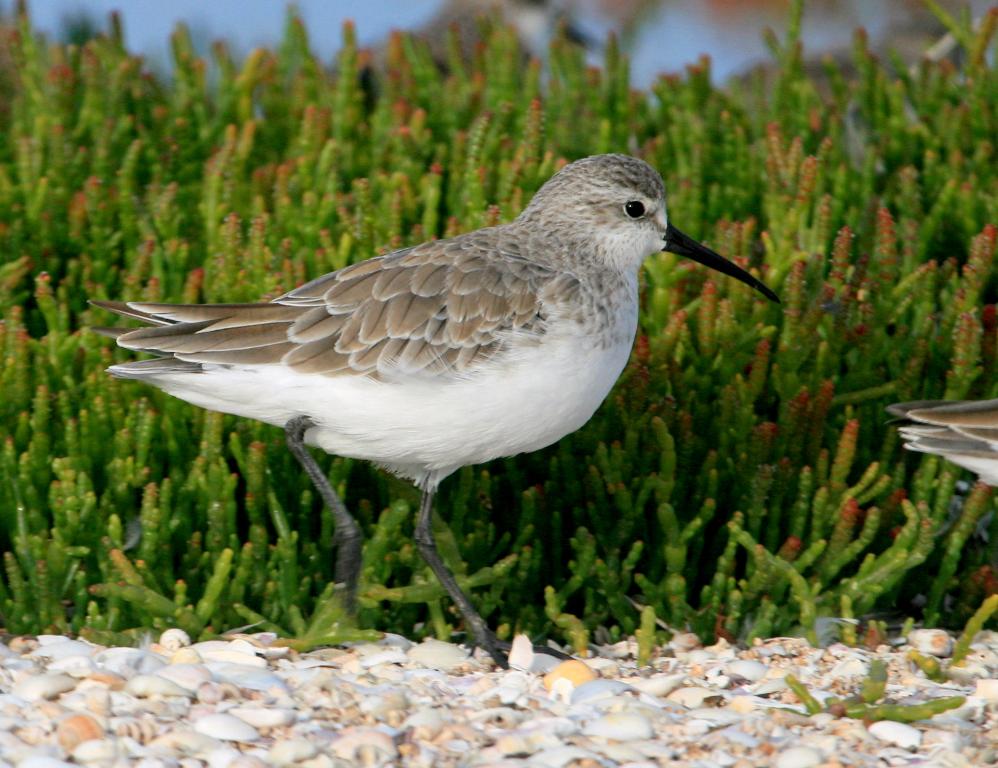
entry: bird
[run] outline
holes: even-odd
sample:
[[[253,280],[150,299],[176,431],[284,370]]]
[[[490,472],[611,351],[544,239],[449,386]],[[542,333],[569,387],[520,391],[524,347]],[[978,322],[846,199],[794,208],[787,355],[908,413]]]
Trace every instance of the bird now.
[[[335,519],[335,583],[347,612],[355,613],[363,533],[307,449],[369,461],[413,482],[422,493],[413,536],[419,551],[461,614],[467,634],[503,668],[507,663],[501,645],[439,557],[431,529],[433,497],[442,480],[461,467],[541,449],[583,426],[605,399],[627,363],[636,333],[639,308],[639,272],[644,259],[662,250],[684,256],[733,277],[778,303],[777,295],[753,275],[680,231],[668,220],[664,182],[658,171],[640,158],[606,153],[569,162],[542,185],[519,215],[510,222],[378,255],[316,278],[268,302],[251,304],[173,304],[137,301],[92,301],[96,306],[143,322],[146,327],[104,329],[125,349],[156,355],[151,359],[115,364],[106,369],[115,377],[148,383],[199,407],[258,420],[284,429],[288,447],[306,472]]]
[[[937,455],[957,465],[973,471],[985,484],[998,487],[998,399],[961,401],[927,400],[898,403],[888,406],[887,412],[901,420],[899,430],[906,449]]]

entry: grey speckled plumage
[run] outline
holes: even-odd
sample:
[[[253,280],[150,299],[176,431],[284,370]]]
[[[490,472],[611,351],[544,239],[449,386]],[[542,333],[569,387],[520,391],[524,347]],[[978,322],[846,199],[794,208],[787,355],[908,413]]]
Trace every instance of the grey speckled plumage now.
[[[998,399],[978,401],[915,401],[895,404],[888,407],[888,412],[902,420],[899,430],[907,449],[938,455],[977,474],[986,483],[998,487]]]
[[[355,608],[360,566],[360,530],[306,449],[306,443],[338,455],[370,460],[415,482],[423,492],[414,536],[421,552],[457,605],[475,641],[505,665],[499,645],[437,554],[430,524],[433,494],[441,480],[460,467],[547,446],[586,423],[609,392],[628,360],[638,321],[638,273],[644,258],[663,249],[684,255],[741,280],[775,301],[777,297],[755,277],[688,237],[668,222],[663,181],[644,161],[621,155],[604,155],[573,162],[548,180],[514,222],[394,252],[324,275],[268,303],[240,305],[174,305],[144,302],[94,302],[99,306],[145,323],[147,327],[116,334],[119,346],[156,355],[157,359],[113,365],[110,373],[147,382],[196,405],[284,427],[289,448],[304,467],[336,520],[337,574],[348,610]]]

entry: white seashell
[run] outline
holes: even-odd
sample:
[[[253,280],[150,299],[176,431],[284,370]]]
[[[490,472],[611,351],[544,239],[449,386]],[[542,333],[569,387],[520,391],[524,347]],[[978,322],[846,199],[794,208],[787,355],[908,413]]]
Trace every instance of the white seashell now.
[[[334,763],[333,759],[324,753],[320,754],[308,760],[304,761],[300,764],[301,768],[339,768],[343,763],[337,762]],[[364,766],[376,764],[369,761],[364,763]],[[388,763],[384,764],[388,768]],[[366,754],[364,759],[367,759]]]
[[[129,738],[140,744],[148,744],[154,740],[164,728],[148,717],[136,718],[116,718],[112,720],[111,728],[116,735]]]
[[[240,758],[242,753],[230,746],[225,745],[208,753],[204,758],[208,768],[230,768]]]
[[[187,632],[179,628],[170,628],[161,633],[159,640],[159,644],[167,651],[174,652],[184,647],[190,646],[192,641]]]
[[[363,698],[360,703],[361,712],[378,718],[382,718],[393,712],[404,711],[409,708],[409,702],[403,690],[397,688],[382,695],[370,696]]]
[[[178,696],[191,697],[191,692],[168,678],[155,674],[140,674],[134,676],[125,684],[124,691],[139,698],[147,698],[157,696]]]
[[[822,763],[823,759],[820,753],[810,747],[802,746],[791,747],[781,752],[778,756],[775,763],[775,768],[814,768]]]
[[[230,683],[240,688],[258,691],[270,691],[274,689],[288,692],[287,684],[278,676],[270,671],[242,664],[217,663],[213,662],[206,664],[216,682],[223,683]],[[265,660],[259,659],[265,664]]]
[[[924,750],[935,752],[938,749],[943,749],[950,752],[959,753],[966,745],[966,741],[962,735],[958,732],[939,729],[931,729],[924,732],[922,746]]]
[[[369,669],[382,664],[404,664],[408,659],[405,653],[399,649],[394,648],[383,649],[359,659],[360,666],[365,669]]]
[[[512,707],[492,707],[484,709],[468,714],[468,722],[475,723],[486,723],[508,729],[521,723],[525,718],[525,713]]]
[[[292,653],[292,649],[287,646],[269,646],[258,649],[258,654],[262,654],[266,659],[270,660],[285,659],[290,657]]]
[[[583,729],[583,734],[621,741],[627,741],[649,739],[653,737],[654,730],[650,721],[644,716],[635,712],[615,712],[603,716],[586,724]]]
[[[110,764],[123,755],[124,751],[118,739],[114,737],[108,737],[99,739],[88,740],[81,743],[72,750],[71,755],[74,761],[85,764],[90,763]]]
[[[228,648],[223,648],[215,650],[205,650],[196,646],[192,646],[198,653],[204,662],[225,663],[260,668],[267,668],[267,663],[266,659],[253,653],[247,653],[241,650]]]
[[[224,713],[216,713],[203,716],[196,720],[193,727],[196,732],[219,740],[244,742],[257,740],[259,736],[257,729],[240,718]]]
[[[66,762],[46,755],[35,754],[25,757],[17,762],[18,768],[76,768],[73,763]]]
[[[568,678],[559,677],[553,681],[550,687],[550,696],[554,699],[563,702],[567,704],[571,702],[572,696],[575,690],[574,684]],[[500,701],[507,704],[513,703],[519,698],[518,696],[507,700],[500,697]]]
[[[834,666],[828,675],[834,679],[838,679],[850,677],[860,677],[865,676],[868,672],[869,666],[863,659],[857,658],[848,658],[841,661]]]
[[[719,698],[720,694],[714,690],[698,687],[683,687],[675,690],[666,697],[667,700],[681,705],[689,709],[694,709],[702,706],[706,700]]]
[[[735,712],[741,715],[746,715],[754,711],[757,707],[757,700],[754,696],[739,695],[731,698],[728,703],[728,707]]]
[[[76,678],[84,678],[88,676],[96,670],[96,665],[89,656],[75,655],[71,655],[54,660],[47,664],[46,669],[50,672],[61,672]]]
[[[391,664],[378,664],[368,670],[370,676],[386,683],[391,683],[404,684],[407,679],[406,669],[398,664],[393,663]]]
[[[393,647],[397,647],[406,652],[411,647],[416,644],[404,636],[392,633],[385,633],[378,642],[379,645]]]
[[[626,683],[638,691],[647,695],[657,697],[666,696],[680,686],[687,676],[683,674],[666,675],[661,673],[650,677],[631,677],[623,678],[622,682]]]
[[[296,721],[296,710],[272,707],[239,706],[227,710],[227,713],[234,716],[256,728],[271,728],[289,725]]]
[[[408,659],[422,666],[447,672],[455,669],[469,662],[470,658],[467,651],[459,646],[432,639],[427,639],[420,644],[410,649],[407,653]]]
[[[948,632],[938,629],[915,629],[908,634],[907,641],[914,649],[922,653],[940,657],[949,657],[952,653],[954,641],[952,636]]]
[[[440,710],[430,707],[415,711],[409,715],[400,726],[401,730],[412,730],[416,732],[414,736],[427,740],[433,739],[439,732],[445,723]]]
[[[622,763],[629,764],[627,768],[655,768],[655,764],[643,760],[644,755],[638,750],[628,744],[617,742],[607,742],[594,745],[594,749],[607,758],[614,761],[618,764]],[[714,761],[720,768],[721,764]]]
[[[175,768],[179,763],[171,758],[169,759],[163,759],[155,757],[150,757],[146,756],[139,759],[133,764],[134,768]]]
[[[531,765],[545,766],[545,768],[559,768],[577,761],[590,761],[594,764],[599,764],[598,755],[591,751],[575,746],[558,746],[535,754],[531,760]]]
[[[714,655],[707,651],[702,649],[695,649],[688,652],[682,657],[685,663],[690,664],[705,665],[717,661]]]
[[[872,723],[868,728],[869,732],[878,739],[890,744],[907,749],[916,749],[921,743],[922,735],[920,731],[907,724],[885,720]]]
[[[763,696],[774,693],[780,692],[787,689],[788,685],[783,677],[769,677],[750,687],[751,692],[758,696]]]
[[[237,752],[233,760],[227,764],[227,768],[269,768],[273,764],[255,755],[251,755]]]
[[[315,756],[318,752],[317,747],[311,742],[303,738],[294,738],[275,742],[268,752],[268,757],[271,762],[279,766],[290,765],[301,762]]]
[[[564,660],[564,659],[542,651],[534,651],[532,663],[528,671],[536,675],[544,675],[559,666]]]
[[[620,676],[620,665],[618,661],[612,659],[597,657],[591,658],[587,658],[585,662],[589,668],[596,672],[601,677],[612,678],[616,678]]]
[[[93,714],[100,715],[106,715],[110,713],[111,701],[110,694],[106,688],[101,688],[96,687],[86,690],[84,696],[84,704],[87,711]]]
[[[523,671],[530,671],[535,656],[532,644],[528,637],[524,634],[517,634],[512,641],[508,657],[509,666],[513,669]]]
[[[212,705],[216,704],[224,698],[225,694],[221,686],[214,682],[207,682],[200,685],[195,693],[197,701],[203,704]]]
[[[52,642],[40,642],[39,647],[27,654],[28,658],[45,658],[55,661],[69,657],[84,657],[89,658],[99,648],[87,642],[65,638],[60,636],[46,636],[50,639],[54,638]]]
[[[667,645],[677,652],[687,652],[701,647],[701,642],[699,638],[696,634],[687,632],[677,632]]]
[[[223,746],[222,742],[215,738],[189,729],[175,729],[149,742],[148,746],[157,751],[164,750],[182,755],[197,756],[210,754],[210,752]]]
[[[767,667],[760,662],[748,659],[737,659],[726,665],[726,670],[729,675],[747,680],[750,682],[756,682],[764,678],[767,672]]]
[[[202,657],[195,649],[188,647],[182,647],[172,653],[169,659],[169,664],[198,664],[203,661]]]
[[[982,665],[972,662],[965,662],[959,665],[951,665],[947,668],[946,672],[949,678],[954,682],[964,686],[976,685],[977,680],[983,678],[988,678],[992,676],[992,672]]]
[[[71,690],[77,686],[77,680],[65,674],[56,673],[29,676],[21,678],[12,688],[12,694],[28,701],[37,701],[53,699],[61,694]]]
[[[137,648],[115,647],[103,650],[94,656],[94,660],[101,669],[128,678],[136,674],[151,674],[167,662],[159,655]]]
[[[616,696],[630,690],[630,686],[621,681],[599,678],[581,684],[572,691],[570,701],[573,705],[591,702]]]
[[[976,682],[976,687],[973,695],[989,701],[998,701],[998,679],[994,678],[988,678],[986,679],[978,679]]]
[[[350,727],[343,730],[340,736],[329,745],[329,750],[334,756],[349,760],[356,760],[366,765],[394,759],[398,753],[393,738],[380,730],[360,727]]]
[[[525,735],[514,732],[512,733],[504,733],[496,739],[495,748],[501,756],[517,755],[515,756],[530,755],[538,750]]]
[[[201,664],[176,664],[172,663],[157,670],[155,675],[169,680],[189,692],[196,692],[201,684],[212,681],[212,675],[208,668]]]

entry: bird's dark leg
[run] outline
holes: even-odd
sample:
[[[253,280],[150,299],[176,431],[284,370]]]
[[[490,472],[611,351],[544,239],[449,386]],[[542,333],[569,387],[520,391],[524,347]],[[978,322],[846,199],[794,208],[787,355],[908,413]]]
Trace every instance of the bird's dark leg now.
[[[476,645],[485,649],[500,667],[507,669],[508,665],[506,654],[500,650],[500,643],[496,637],[489,629],[468,598],[461,590],[455,578],[446,567],[437,550],[431,527],[432,507],[434,491],[424,489],[421,501],[414,537],[421,554],[459,610],[467,625]]]
[[[362,532],[304,444],[304,434],[316,424],[307,416],[298,416],[288,421],[285,427],[287,446],[303,467],[328,508],[333,514],[335,525],[334,541],[336,548],[335,581],[344,591],[343,606],[350,615],[355,615],[361,559]]]

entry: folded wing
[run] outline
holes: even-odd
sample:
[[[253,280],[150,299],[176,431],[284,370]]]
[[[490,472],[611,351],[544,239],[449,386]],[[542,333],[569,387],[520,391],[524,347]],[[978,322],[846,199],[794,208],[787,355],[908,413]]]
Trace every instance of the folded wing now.
[[[469,374],[498,355],[511,333],[540,338],[544,332],[543,293],[557,276],[548,268],[522,259],[515,253],[496,252],[495,242],[481,243],[471,236],[427,244],[365,261],[314,280],[266,304],[177,305],[148,302],[92,302],[98,306],[145,323],[149,326],[133,330],[114,329],[119,346],[160,356],[161,360],[115,366],[117,374],[144,377],[156,374],[158,364],[165,370],[198,371],[205,365],[284,365],[302,373],[333,376],[358,375],[386,378],[399,374]]]

